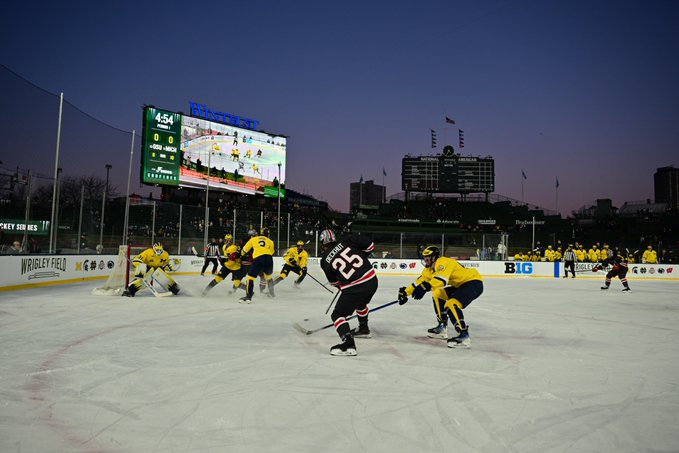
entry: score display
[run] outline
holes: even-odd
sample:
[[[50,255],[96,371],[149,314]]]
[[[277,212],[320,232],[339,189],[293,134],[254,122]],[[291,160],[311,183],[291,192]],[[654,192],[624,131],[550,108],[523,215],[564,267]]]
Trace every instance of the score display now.
[[[284,187],[287,140],[285,136],[275,135],[159,109],[148,106],[144,108],[144,121],[142,139],[142,154],[141,183],[203,189],[209,184],[211,190],[223,190],[251,194],[265,194],[278,187],[278,180]]]
[[[160,184],[178,186],[180,177],[180,155],[179,151],[181,127],[181,114],[159,110],[154,108],[147,108],[146,111],[143,137],[142,170],[142,182],[150,184]]]
[[[495,190],[494,181],[494,161],[491,157],[485,158],[454,155],[452,156],[431,156],[405,157],[402,161],[402,190],[419,192],[456,193],[464,194],[471,193],[490,193]]]

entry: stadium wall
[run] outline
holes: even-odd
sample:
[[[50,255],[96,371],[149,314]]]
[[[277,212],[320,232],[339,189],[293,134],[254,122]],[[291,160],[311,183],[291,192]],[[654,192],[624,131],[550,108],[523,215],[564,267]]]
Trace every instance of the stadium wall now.
[[[117,259],[117,255],[18,255],[18,256],[0,256],[0,292],[59,284],[71,284],[94,280],[104,280],[109,276]],[[563,263],[539,262],[493,261],[461,261],[467,267],[476,267],[484,277],[497,278],[560,278],[563,274]],[[679,281],[679,264],[630,264],[628,276],[630,280],[640,279],[669,280]],[[380,276],[398,276],[417,277],[423,269],[420,260],[394,259],[374,259],[372,264]],[[176,256],[182,260],[176,275],[198,275],[203,265],[203,259],[192,255]],[[576,269],[580,277],[602,279],[605,274],[601,272],[591,273],[592,263],[578,263]],[[320,258],[309,258],[309,273],[321,281],[325,281],[320,265]],[[274,271],[278,272],[284,263],[281,257],[274,257]]]

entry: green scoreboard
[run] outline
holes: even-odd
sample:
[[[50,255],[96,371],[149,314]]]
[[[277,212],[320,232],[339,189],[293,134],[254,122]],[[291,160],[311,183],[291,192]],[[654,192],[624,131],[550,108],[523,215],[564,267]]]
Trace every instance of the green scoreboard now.
[[[181,114],[162,110],[150,107],[145,108],[142,145],[142,183],[159,184],[175,186],[179,186],[180,168]]]

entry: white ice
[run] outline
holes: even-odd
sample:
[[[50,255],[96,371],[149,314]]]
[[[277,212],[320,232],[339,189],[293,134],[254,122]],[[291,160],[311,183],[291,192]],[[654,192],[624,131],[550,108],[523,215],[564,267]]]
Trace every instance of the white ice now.
[[[305,337],[291,326],[296,321],[314,329],[331,322],[325,313],[332,295],[309,278],[296,290],[290,278],[278,285],[275,301],[256,294],[254,304],[244,305],[226,294],[227,283],[216,287],[208,298],[197,297],[210,278],[186,275],[178,279],[186,295],[162,299],[143,293],[134,298],[91,296],[92,283],[0,293],[0,452],[467,452],[678,452],[679,448],[679,305],[677,282],[631,280],[633,294],[622,294],[619,280],[606,292],[599,290],[601,279],[485,279],[486,292],[465,311],[473,342],[470,350],[449,349],[444,341],[426,338],[426,329],[436,324],[430,299],[393,305],[370,315],[373,339],[357,339],[358,357],[332,357],[328,349],[339,340],[332,327]],[[398,287],[411,282],[411,277],[383,277],[372,308],[394,300]]]

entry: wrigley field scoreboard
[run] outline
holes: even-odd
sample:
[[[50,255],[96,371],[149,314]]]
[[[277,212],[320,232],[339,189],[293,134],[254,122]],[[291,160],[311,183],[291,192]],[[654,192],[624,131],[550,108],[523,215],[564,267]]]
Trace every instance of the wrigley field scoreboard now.
[[[493,193],[495,188],[494,160],[490,157],[480,158],[482,157],[462,156],[449,152],[448,155],[424,156],[413,157],[407,156],[402,159],[402,190],[417,192],[454,193],[466,194],[473,193]]]

